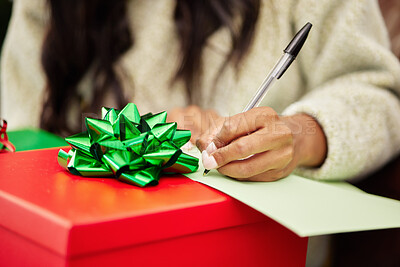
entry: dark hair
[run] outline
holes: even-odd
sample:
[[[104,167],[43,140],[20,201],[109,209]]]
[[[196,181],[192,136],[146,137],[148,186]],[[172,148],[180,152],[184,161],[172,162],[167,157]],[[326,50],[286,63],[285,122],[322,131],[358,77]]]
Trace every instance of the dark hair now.
[[[127,0],[48,0],[51,13],[48,31],[44,41],[42,55],[42,63],[47,79],[46,97],[41,118],[41,127],[49,131],[64,135],[77,131],[67,124],[67,111],[69,106],[80,101],[77,90],[77,85],[90,68],[94,70],[93,85],[94,97],[89,105],[80,107],[80,112],[95,112],[99,109],[105,94],[109,89],[116,98],[119,108],[126,104],[122,88],[114,69],[115,62],[133,45],[133,39],[127,16]],[[201,64],[201,54],[208,37],[218,29],[225,26],[229,29],[232,41],[232,48],[227,57],[223,69],[229,61],[236,66],[245,54],[251,42],[259,10],[260,0],[177,0],[174,17],[177,31],[180,37],[181,49],[181,63],[173,80],[183,80],[189,97],[191,99],[201,72],[198,68]]]

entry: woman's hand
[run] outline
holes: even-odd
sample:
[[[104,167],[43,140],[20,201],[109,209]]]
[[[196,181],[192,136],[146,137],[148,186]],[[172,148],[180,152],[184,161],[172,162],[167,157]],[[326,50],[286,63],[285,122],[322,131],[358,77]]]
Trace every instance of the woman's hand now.
[[[202,152],[204,168],[209,169],[216,169],[223,174],[239,180],[260,181],[275,181],[288,175],[298,166],[316,167],[322,164],[326,156],[327,147],[325,135],[317,122],[310,115],[302,114],[280,118],[275,111],[268,107],[258,107],[225,119],[224,123],[220,126],[217,132],[213,134],[207,133],[201,136],[197,141],[197,145]]]
[[[218,129],[218,126],[223,119],[213,110],[206,110],[202,109],[194,105],[183,108],[175,108],[168,112],[167,121],[172,122],[177,122],[179,129],[185,129],[191,131],[192,135],[190,140],[194,144],[196,140],[200,135],[205,134],[211,135],[210,130]]]

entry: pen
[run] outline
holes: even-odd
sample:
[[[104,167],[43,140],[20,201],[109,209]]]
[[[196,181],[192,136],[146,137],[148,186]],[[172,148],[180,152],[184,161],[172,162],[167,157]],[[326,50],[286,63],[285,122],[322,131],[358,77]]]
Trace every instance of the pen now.
[[[295,59],[304,44],[311,29],[312,24],[308,22],[302,28],[294,37],[288,45],[284,50],[284,54],[282,56],[264,80],[253,97],[244,109],[243,112],[245,112],[259,105],[269,90],[276,80],[279,80]],[[205,169],[203,176],[205,176],[210,170]]]

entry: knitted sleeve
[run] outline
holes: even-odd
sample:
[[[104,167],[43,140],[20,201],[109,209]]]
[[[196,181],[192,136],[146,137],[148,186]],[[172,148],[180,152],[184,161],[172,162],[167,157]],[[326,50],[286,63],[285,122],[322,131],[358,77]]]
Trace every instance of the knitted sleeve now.
[[[8,121],[9,129],[13,129],[25,127],[38,127],[40,114],[42,106],[43,95],[45,84],[45,77],[40,62],[41,52],[41,48],[46,29],[45,24],[46,19],[45,4],[45,0],[15,0],[13,3],[13,11],[2,53],[1,62],[1,116]]]
[[[378,5],[375,0],[352,0],[340,1],[324,0],[320,1],[300,0],[293,14],[294,28],[299,29],[307,20],[314,24],[312,32],[299,58],[307,88],[307,92],[304,97],[287,108],[283,114],[306,113],[314,117],[322,127],[328,142],[328,153],[325,162],[318,168],[298,168],[295,173],[312,178],[324,180],[342,180],[364,175],[380,167],[400,150],[400,105],[398,97],[400,93],[400,67],[397,58],[390,52],[388,38]]]

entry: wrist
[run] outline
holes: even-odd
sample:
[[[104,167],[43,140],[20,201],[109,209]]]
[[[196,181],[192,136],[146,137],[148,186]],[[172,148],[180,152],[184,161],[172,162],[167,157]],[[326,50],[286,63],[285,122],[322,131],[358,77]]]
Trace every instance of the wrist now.
[[[291,129],[293,137],[294,157],[297,162],[297,166],[312,167],[317,167],[323,164],[326,157],[327,151],[327,143],[325,135],[321,127],[317,121],[312,117],[306,114],[298,114],[290,116],[282,117],[282,119],[287,126]]]

